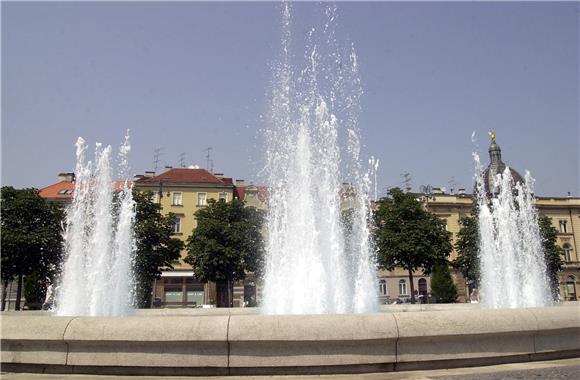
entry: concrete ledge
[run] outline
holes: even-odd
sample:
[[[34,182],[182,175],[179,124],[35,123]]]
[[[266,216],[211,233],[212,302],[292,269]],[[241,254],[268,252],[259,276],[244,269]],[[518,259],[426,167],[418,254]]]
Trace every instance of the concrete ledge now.
[[[261,315],[231,316],[228,339],[230,344],[230,368],[253,367],[291,367],[347,365],[394,363],[396,359],[397,326],[392,314],[378,313],[362,315],[294,315],[272,316]]]
[[[354,315],[293,315],[275,316],[239,313],[215,315],[156,315],[152,312],[127,318],[56,317],[10,313],[2,314],[2,368],[7,371],[139,375],[231,375],[351,373],[482,365],[580,356],[580,312],[579,303],[569,305],[532,309],[482,310],[473,306],[442,310],[390,312]]]
[[[69,348],[67,365],[80,366],[112,366],[191,367],[228,367],[228,316],[206,316],[194,317],[168,316],[166,317],[143,317],[77,318],[70,323],[64,335]]]
[[[535,317],[528,309],[515,309],[513,310],[488,310],[445,312],[437,312],[405,313],[395,314],[399,328],[399,337],[397,349],[397,362],[419,362],[439,360],[449,360],[490,357],[512,356],[535,353],[534,344],[534,336],[537,331],[537,325]]]
[[[63,338],[66,328],[74,317],[60,317],[48,318],[41,316],[27,316],[22,318],[14,314],[14,316],[3,316],[1,326],[2,339],[1,356],[2,363],[19,363],[58,364],[62,365],[66,364],[68,349],[66,343]]]

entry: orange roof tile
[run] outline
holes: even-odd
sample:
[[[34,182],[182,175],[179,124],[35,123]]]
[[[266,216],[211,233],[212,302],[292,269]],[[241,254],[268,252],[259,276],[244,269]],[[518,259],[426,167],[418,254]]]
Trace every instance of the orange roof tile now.
[[[42,198],[49,199],[72,199],[74,191],[75,186],[75,182],[66,182],[58,182],[41,189],[39,194]],[[115,191],[119,191],[123,189],[125,181],[119,180],[114,182],[114,187]],[[127,183],[131,188],[132,184],[132,180]]]
[[[266,186],[256,186],[257,190],[257,195],[258,199],[262,202],[264,202],[268,200],[270,196],[270,191],[268,187]],[[234,196],[241,200],[245,200],[247,190],[248,186],[236,186],[234,190]]]
[[[174,168],[172,168],[163,173],[153,177],[143,177],[136,181],[138,184],[157,183],[161,182],[166,183],[195,184],[212,184],[225,186],[229,183],[221,180],[208,171],[204,169]]]
[[[72,194],[74,190],[75,184],[74,182],[59,182],[54,184],[53,184],[41,189],[39,194],[42,198],[49,199],[72,199]]]

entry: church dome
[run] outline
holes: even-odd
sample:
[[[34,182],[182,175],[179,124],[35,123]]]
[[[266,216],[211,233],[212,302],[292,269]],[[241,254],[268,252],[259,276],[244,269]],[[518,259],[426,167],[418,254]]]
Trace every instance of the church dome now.
[[[490,133],[492,140],[489,149],[490,163],[483,173],[483,183],[487,194],[493,194],[498,190],[494,191],[495,187],[494,181],[497,174],[500,174],[504,172],[507,165],[501,160],[501,149],[495,139],[495,132]],[[512,179],[514,184],[518,183],[524,184],[525,182],[522,176],[513,168],[509,167]]]

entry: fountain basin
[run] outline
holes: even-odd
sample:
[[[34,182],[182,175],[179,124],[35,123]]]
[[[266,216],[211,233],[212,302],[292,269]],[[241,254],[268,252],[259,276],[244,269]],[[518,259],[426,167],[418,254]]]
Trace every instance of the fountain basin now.
[[[139,312],[133,317],[49,317],[40,313],[5,313],[2,317],[2,367],[4,371],[70,373],[184,375],[216,375],[354,373],[455,367],[550,359],[580,356],[580,311],[578,302],[560,306],[543,308],[482,310],[471,305],[451,307],[446,310],[402,311],[361,314],[327,315],[263,315],[247,310],[220,315],[208,315],[206,311],[184,310],[168,316],[165,309],[157,314],[153,311]]]

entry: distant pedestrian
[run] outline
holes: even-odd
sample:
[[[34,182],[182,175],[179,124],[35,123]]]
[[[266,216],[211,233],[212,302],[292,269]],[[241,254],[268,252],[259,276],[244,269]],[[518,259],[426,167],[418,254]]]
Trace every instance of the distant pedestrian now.
[[[473,303],[479,303],[479,297],[477,288],[474,288],[471,293],[470,296],[470,302]]]

